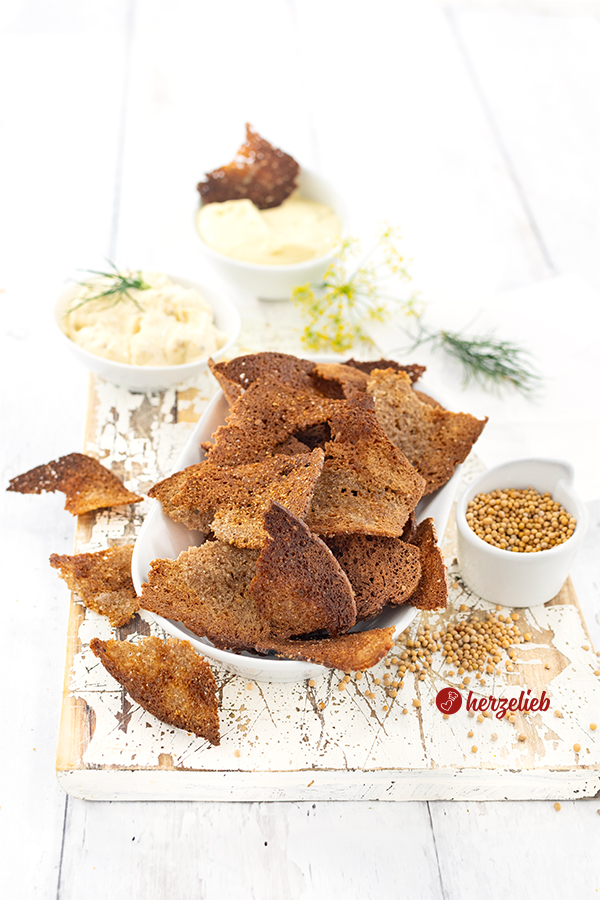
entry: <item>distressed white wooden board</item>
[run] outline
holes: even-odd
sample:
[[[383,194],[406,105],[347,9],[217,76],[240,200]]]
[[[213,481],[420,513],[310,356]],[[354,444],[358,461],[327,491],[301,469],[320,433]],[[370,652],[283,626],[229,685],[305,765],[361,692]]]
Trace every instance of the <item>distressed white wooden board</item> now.
[[[435,706],[436,691],[461,679],[447,677],[440,653],[424,682],[408,677],[395,699],[374,682],[387,672],[383,662],[340,692],[341,672],[331,671],[312,687],[306,682],[288,685],[247,682],[214,664],[219,693],[222,742],[218,748],[181,730],[167,727],[131,701],[88,649],[92,637],[108,638],[114,633],[104,618],[73,605],[70,626],[70,653],[57,769],[62,786],[77,796],[99,799],[335,799],[381,799],[526,798],[594,796],[600,787],[600,742],[588,728],[599,705],[599,680],[592,674],[597,662],[592,649],[582,649],[588,640],[577,606],[569,605],[568,588],[561,603],[524,612],[523,630],[530,630],[534,641],[519,647],[517,672],[489,682],[485,689],[496,696],[517,697],[524,686],[551,695],[551,710],[518,719],[516,724],[487,719],[480,725],[463,711],[445,721]],[[101,382],[92,382],[90,426],[85,450],[103,457],[131,488],[143,491],[168,471],[215,386],[208,373],[191,389],[148,396],[131,394]],[[80,552],[132,540],[145,514],[145,502],[127,510],[111,510],[82,517],[76,546]],[[485,610],[491,607],[464,589],[455,564],[452,528],[444,542],[451,586],[450,612],[421,614],[417,622],[428,621],[435,631],[463,604]],[[138,634],[163,634],[143,613],[119,632],[124,640]],[[465,466],[465,478],[472,477],[478,466],[475,460]],[[520,731],[528,735],[525,744],[516,740]],[[287,339],[281,334],[274,336],[278,347]],[[564,711],[561,720],[553,716],[555,707]],[[571,750],[575,742],[582,744],[580,755]],[[375,693],[375,700],[364,696],[367,689]],[[475,756],[470,749],[474,742],[480,748]],[[473,725],[476,737],[466,737]]]

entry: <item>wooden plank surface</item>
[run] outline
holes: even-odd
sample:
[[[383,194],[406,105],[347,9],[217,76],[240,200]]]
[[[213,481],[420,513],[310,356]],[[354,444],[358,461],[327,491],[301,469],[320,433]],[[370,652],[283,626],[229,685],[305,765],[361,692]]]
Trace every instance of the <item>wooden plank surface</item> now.
[[[519,714],[514,725],[490,719],[479,725],[467,717],[466,708],[447,722],[435,707],[435,695],[443,686],[457,687],[462,679],[437,656],[424,682],[408,672],[397,698],[388,698],[383,685],[384,661],[340,691],[342,672],[331,671],[316,683],[274,684],[249,682],[214,663],[220,701],[221,745],[218,749],[178,729],[168,728],[133,703],[93,656],[88,646],[93,635],[105,640],[115,634],[104,618],[72,604],[68,638],[67,669],[57,763],[59,782],[73,795],[89,799],[305,800],[310,799],[521,799],[593,796],[600,790],[600,743],[588,727],[600,697],[600,680],[593,673],[597,662],[570,581],[547,607],[521,611],[521,632],[530,632],[533,640],[518,647],[515,672],[491,676],[485,688],[473,685],[474,696],[515,696],[527,688],[538,698],[544,689],[551,699],[549,711],[526,717]],[[93,380],[85,452],[101,456],[132,490],[146,492],[150,484],[167,474],[215,387],[209,372],[179,396],[173,390],[154,396],[138,395]],[[148,503],[81,517],[75,549],[83,553],[134,539]],[[494,607],[473,595],[462,581],[456,562],[455,526],[452,518],[442,545],[447,564],[451,598],[446,613],[419,613],[411,631],[427,623],[436,632],[478,610],[483,616]],[[117,634],[122,639],[164,632],[143,612]],[[462,486],[481,469],[476,457],[465,465]],[[276,333],[273,345],[283,348],[286,336]],[[573,752],[574,743],[581,743],[581,753]],[[473,724],[477,737],[466,736]]]

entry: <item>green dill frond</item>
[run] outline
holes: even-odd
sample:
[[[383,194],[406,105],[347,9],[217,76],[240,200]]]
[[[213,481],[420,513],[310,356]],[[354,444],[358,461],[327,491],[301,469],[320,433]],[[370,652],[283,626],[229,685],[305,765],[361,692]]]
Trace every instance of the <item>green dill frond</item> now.
[[[93,300],[113,300],[105,308],[112,308],[124,299],[130,300],[139,310],[143,309],[136,299],[128,292],[132,289],[141,290],[149,290],[151,286],[144,282],[141,271],[134,271],[120,272],[114,263],[108,261],[113,271],[105,272],[94,270],[83,270],[90,274],[98,276],[97,280],[76,282],[80,286],[85,288],[93,293],[84,297],[77,303],[65,312],[65,317]]]

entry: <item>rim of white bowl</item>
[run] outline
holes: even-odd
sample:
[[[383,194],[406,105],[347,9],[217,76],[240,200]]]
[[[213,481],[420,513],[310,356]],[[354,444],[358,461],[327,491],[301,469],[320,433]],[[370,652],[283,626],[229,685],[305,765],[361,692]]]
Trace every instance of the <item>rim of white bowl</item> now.
[[[579,545],[586,535],[589,519],[588,510],[572,487],[573,467],[568,461],[556,458],[531,457],[511,460],[486,470],[469,484],[458,499],[456,507],[456,523],[462,537],[476,549],[483,550],[498,558],[509,559],[516,565],[522,565],[534,558],[539,557],[545,559],[570,550]],[[526,464],[533,467],[540,463],[558,465],[565,468],[568,472],[564,479],[558,479],[564,482],[565,487],[577,510],[577,523],[573,535],[561,544],[536,553],[512,553],[489,544],[482,539],[471,529],[466,520],[467,495],[477,496],[477,486],[489,476],[495,473],[500,473],[511,466]],[[497,487],[487,490],[497,490],[501,489]]]
[[[142,372],[151,375],[180,374],[182,380],[199,367],[207,365],[209,359],[217,360],[223,356],[235,343],[241,331],[241,319],[238,309],[232,301],[215,290],[192,280],[164,273],[175,283],[185,287],[191,287],[212,296],[206,297],[210,304],[214,314],[214,301],[221,302],[225,305],[235,321],[235,329],[224,345],[213,353],[207,356],[186,363],[160,366],[147,366],[115,361],[91,352],[73,341],[63,330],[61,326],[61,314],[66,303],[70,296],[76,289],[77,285],[72,285],[61,292],[54,305],[54,320],[63,339],[69,348],[74,347],[84,358],[88,358],[92,361],[101,360],[108,370],[116,373],[123,368],[129,373]]]

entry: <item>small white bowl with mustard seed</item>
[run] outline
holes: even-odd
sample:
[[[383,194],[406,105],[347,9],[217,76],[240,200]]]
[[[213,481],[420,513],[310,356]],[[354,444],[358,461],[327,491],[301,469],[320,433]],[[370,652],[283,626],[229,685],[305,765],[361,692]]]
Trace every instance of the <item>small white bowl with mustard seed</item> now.
[[[584,538],[588,523],[588,510],[572,489],[574,470],[570,464],[560,460],[535,458],[512,461],[489,470],[472,482],[459,499],[456,512],[459,566],[465,582],[476,594],[490,602],[511,607],[527,607],[543,604],[556,596],[568,575],[573,560]]]

